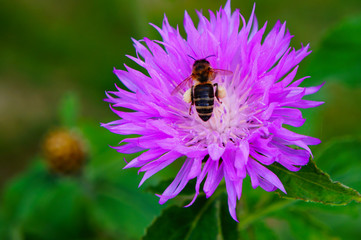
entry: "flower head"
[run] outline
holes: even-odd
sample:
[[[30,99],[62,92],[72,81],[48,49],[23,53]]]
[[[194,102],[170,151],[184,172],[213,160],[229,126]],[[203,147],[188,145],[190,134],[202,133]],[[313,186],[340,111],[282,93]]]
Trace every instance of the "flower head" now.
[[[47,135],[44,140],[42,145],[45,161],[48,167],[53,173],[67,175],[74,175],[80,173],[86,161],[86,148],[84,142],[80,136],[76,132],[66,129],[61,128],[50,131]]]
[[[159,198],[161,204],[174,197],[181,192],[190,179],[196,178],[195,195],[192,204],[200,191],[200,186],[204,179],[203,190],[207,197],[211,196],[221,181],[225,178],[230,214],[236,220],[236,202],[241,196],[243,179],[249,174],[253,188],[260,186],[267,191],[279,190],[286,192],[279,178],[264,166],[277,162],[291,171],[297,171],[308,162],[311,152],[308,146],[320,143],[318,139],[298,134],[286,129],[285,125],[300,127],[305,121],[299,108],[315,107],[323,103],[301,99],[306,95],[316,93],[321,87],[298,87],[305,78],[294,80],[300,61],[310,53],[308,45],[297,50],[289,46],[292,37],[283,24],[278,21],[269,33],[265,34],[266,24],[260,28],[253,11],[247,23],[238,9],[231,13],[230,1],[215,14],[211,10],[209,20],[198,11],[199,23],[196,28],[189,16],[185,11],[184,26],[187,36],[185,40],[177,28],[171,27],[166,17],[161,28],[153,25],[160,33],[162,41],[152,40],[145,38],[141,41],[134,40],[137,57],[128,56],[147,71],[147,75],[126,66],[126,70],[113,70],[130,92],[117,87],[117,91],[108,91],[106,101],[111,102],[111,108],[121,119],[102,125],[112,132],[119,134],[136,134],[140,136],[123,140],[128,144],[115,147],[121,153],[132,153],[146,151],[128,163],[125,168],[140,167],[140,172],[145,172],[140,185],[147,179],[182,156],[187,157],[174,180]],[[211,117],[206,122],[198,116],[194,104],[190,115],[189,110],[191,103],[184,102],[183,95],[187,90],[187,86],[175,94],[171,94],[175,87],[191,75],[194,61],[190,56],[197,60],[207,58],[212,68],[226,70],[233,74],[217,74],[211,83],[217,83],[224,92],[223,98],[219,101],[215,100]],[[118,111],[113,107],[121,107],[135,110],[132,112]],[[298,146],[296,150],[289,146]]]

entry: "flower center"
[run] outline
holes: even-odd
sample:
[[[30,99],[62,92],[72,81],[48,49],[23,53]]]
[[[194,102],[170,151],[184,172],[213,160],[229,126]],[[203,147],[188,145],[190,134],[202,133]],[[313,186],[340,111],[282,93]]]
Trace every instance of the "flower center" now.
[[[245,138],[249,136],[255,130],[262,126],[262,122],[255,116],[261,111],[254,110],[258,108],[252,103],[257,102],[249,96],[249,90],[241,89],[241,91],[231,83],[226,84],[223,81],[218,84],[226,89],[226,96],[219,103],[215,98],[212,117],[206,122],[202,121],[197,114],[193,106],[193,113],[192,120],[190,124],[190,129],[185,140],[186,146],[190,146],[199,145],[205,147],[211,144],[217,143],[220,146],[225,146],[229,141],[237,145]]]

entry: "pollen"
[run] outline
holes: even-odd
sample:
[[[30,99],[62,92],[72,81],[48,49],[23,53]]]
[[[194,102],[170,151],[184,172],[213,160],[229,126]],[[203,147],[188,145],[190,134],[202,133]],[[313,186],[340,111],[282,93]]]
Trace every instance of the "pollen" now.
[[[192,101],[191,98],[191,92],[192,88],[188,89],[183,95],[183,98],[184,102],[189,103]]]
[[[226,97],[226,89],[224,87],[220,86],[218,88],[218,97],[222,99],[222,98]]]

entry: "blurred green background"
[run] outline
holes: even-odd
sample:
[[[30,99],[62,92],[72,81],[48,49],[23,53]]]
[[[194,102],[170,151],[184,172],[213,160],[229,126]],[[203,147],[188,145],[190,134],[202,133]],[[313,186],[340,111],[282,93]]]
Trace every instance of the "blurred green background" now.
[[[45,234],[57,234],[60,228],[69,229],[71,238],[62,238],[60,234],[51,239],[89,239],[92,235],[99,239],[136,239],[144,234],[144,229],[160,211],[161,207],[157,203],[158,198],[137,188],[140,178],[135,170],[120,171],[124,165],[123,157],[107,145],[116,145],[122,139],[99,127],[99,122],[107,122],[117,119],[103,100],[105,90],[114,90],[114,83],[120,83],[112,73],[113,67],[122,68],[124,63],[132,67],[138,67],[124,56],[136,54],[130,38],[140,39],[144,37],[159,39],[159,35],[148,23],[161,25],[164,12],[173,26],[179,25],[181,29],[185,9],[197,23],[195,9],[202,9],[208,17],[207,8],[216,11],[226,1],[152,0],[64,1],[24,0],[0,1],[0,165],[0,191],[4,196],[0,203],[7,208],[3,213],[7,226],[13,226],[12,239],[48,239],[34,229],[41,226],[43,219],[62,219],[69,224],[65,227],[56,221],[50,221]],[[313,53],[302,62],[298,76],[311,75],[304,85],[309,86],[327,82],[320,92],[310,98],[327,102],[323,106],[303,112],[308,119],[303,127],[295,131],[320,138],[324,143],[314,148],[316,158],[338,138],[358,139],[361,132],[361,0],[299,1],[272,1],[258,0],[256,4],[256,14],[260,24],[268,21],[268,31],[278,19],[287,22],[287,27],[294,36],[291,45],[298,49],[301,43],[310,43]],[[46,174],[40,160],[40,146],[45,134],[51,129],[64,124],[62,120],[67,113],[60,109],[68,103],[76,109],[76,122],[72,124],[81,131],[90,150],[90,161],[86,168],[85,179],[54,179]],[[239,8],[247,20],[254,2],[233,0],[232,9]],[[28,190],[33,200],[21,202],[22,195],[15,188],[21,189],[32,180],[35,187]],[[56,213],[57,207],[51,206],[54,212],[49,212],[45,203],[50,199],[60,201],[59,206],[69,212]],[[171,167],[163,173],[157,175],[150,183],[155,183],[178,170]],[[36,200],[37,190],[48,194],[41,204]],[[32,209],[37,209],[37,223],[32,219]],[[83,187],[89,179],[95,186]],[[358,152],[350,157],[340,158],[346,161],[357,156]],[[92,207],[93,211],[84,210],[88,205]],[[69,199],[58,200],[64,196],[62,190]],[[355,160],[356,170],[361,164]],[[326,160],[324,167],[331,169]],[[72,232],[75,225],[79,232]],[[72,204],[76,198],[79,205]],[[55,187],[57,192],[48,192]],[[66,206],[61,205],[63,201],[68,202]],[[359,190],[357,183],[353,186]]]

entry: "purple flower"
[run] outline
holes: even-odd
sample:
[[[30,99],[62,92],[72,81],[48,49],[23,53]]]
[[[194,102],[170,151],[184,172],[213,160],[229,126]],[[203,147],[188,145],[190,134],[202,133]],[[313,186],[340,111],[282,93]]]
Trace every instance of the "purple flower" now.
[[[296,127],[302,126],[305,121],[299,108],[307,108],[319,106],[323,103],[301,99],[306,95],[316,93],[321,87],[298,87],[306,77],[294,81],[300,61],[310,53],[308,45],[297,50],[289,46],[292,37],[283,24],[278,21],[269,33],[265,34],[266,24],[260,28],[253,11],[247,24],[238,9],[232,13],[229,0],[225,7],[214,13],[210,11],[210,20],[198,11],[199,23],[196,28],[187,12],[185,11],[184,26],[187,36],[185,40],[181,35],[178,28],[172,28],[165,16],[162,28],[153,25],[159,32],[163,40],[159,41],[146,38],[140,41],[134,40],[137,56],[127,56],[147,71],[146,75],[127,66],[125,71],[115,69],[114,72],[130,92],[117,87],[117,91],[108,91],[106,101],[111,102],[111,108],[121,119],[102,125],[114,133],[123,135],[136,134],[137,136],[123,140],[127,144],[115,147],[118,152],[128,154],[145,151],[127,164],[125,168],[136,167],[141,172],[145,172],[140,184],[153,175],[175,161],[181,161],[179,157],[186,156],[184,163],[174,180],[159,198],[161,205],[181,192],[190,179],[197,178],[193,203],[200,191],[200,185],[205,180],[203,190],[207,197],[211,196],[221,181],[225,179],[230,214],[236,220],[236,202],[241,196],[243,179],[249,174],[253,188],[260,186],[267,191],[280,190],[287,193],[279,178],[264,166],[277,162],[291,171],[297,171],[308,162],[311,152],[308,146],[321,143],[318,139],[295,133],[287,129],[285,125]],[[189,112],[190,104],[182,99],[187,87],[174,95],[170,94],[178,84],[191,75],[194,60],[188,56],[198,59],[206,58],[214,69],[222,69],[233,72],[227,75],[217,74],[213,82],[225,90],[226,96],[219,101],[215,100],[211,118],[207,122],[199,118],[194,105],[190,116]],[[135,110],[131,112],[118,111],[112,107],[121,107]],[[298,146],[296,150],[290,146]]]

